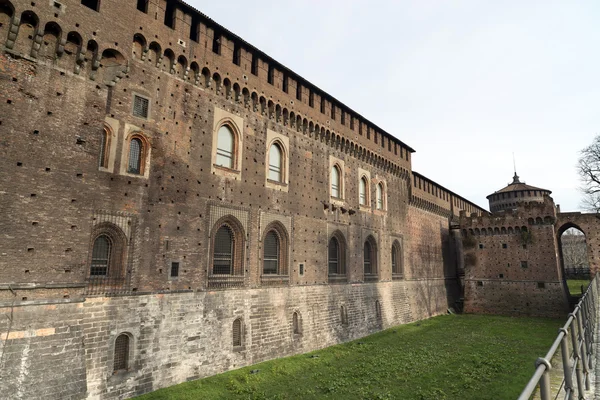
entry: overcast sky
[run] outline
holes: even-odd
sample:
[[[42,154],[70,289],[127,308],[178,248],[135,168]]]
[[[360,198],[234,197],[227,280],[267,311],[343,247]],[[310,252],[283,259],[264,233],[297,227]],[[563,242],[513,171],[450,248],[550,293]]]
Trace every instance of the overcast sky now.
[[[600,1],[427,1],[356,1],[350,0],[242,1],[232,0],[212,1],[186,0],[193,6],[414,148],[413,169],[487,209],[485,196],[505,186],[512,180],[514,151],[518,173],[526,183],[553,190],[552,196],[564,212],[580,209],[579,181],[576,171],[578,152],[600,133]]]

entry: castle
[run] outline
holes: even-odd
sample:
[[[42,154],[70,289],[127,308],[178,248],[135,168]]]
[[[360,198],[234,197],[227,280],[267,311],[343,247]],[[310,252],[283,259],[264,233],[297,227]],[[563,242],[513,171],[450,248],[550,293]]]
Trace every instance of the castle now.
[[[545,300],[552,315],[564,311],[566,298],[557,262],[549,271],[539,265],[511,266],[504,279],[497,274],[501,266],[488,261],[501,255],[494,243],[503,239],[512,247],[524,241],[523,226],[536,231],[531,247],[556,237],[553,228],[561,218],[572,222],[582,215],[561,216],[544,192],[523,214],[506,211],[499,218],[495,212],[508,203],[503,196],[491,208],[494,215],[412,169],[414,149],[198,11],[180,0],[70,0],[50,1],[0,0],[0,173],[3,183],[0,195],[0,390],[7,398],[120,399],[268,359],[309,351],[370,334],[381,329],[443,313],[463,300],[467,311],[541,314]],[[498,305],[502,291],[528,292],[532,281],[537,294],[505,299],[510,305]],[[524,215],[532,211],[537,216],[531,225]]]

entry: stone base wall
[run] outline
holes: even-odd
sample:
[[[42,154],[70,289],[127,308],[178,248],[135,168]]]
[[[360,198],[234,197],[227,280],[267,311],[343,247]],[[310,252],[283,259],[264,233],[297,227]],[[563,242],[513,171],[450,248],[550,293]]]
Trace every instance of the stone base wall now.
[[[123,399],[172,385],[271,359],[310,351],[365,336],[379,330],[445,312],[448,306],[448,287],[455,286],[457,282],[443,279],[387,282],[365,284],[300,286],[296,287],[159,294],[145,294],[117,297],[95,297],[77,301],[0,308],[0,315],[9,316],[0,320],[1,353],[0,376],[0,392],[7,399]],[[114,339],[123,332],[131,336],[129,370],[113,374]],[[243,333],[242,346],[234,348],[232,340],[232,324],[235,318],[242,318]],[[292,316],[295,311],[299,315],[301,334],[293,334]],[[347,324],[341,324],[341,306],[346,308]],[[376,306],[377,300],[381,306],[379,315]]]
[[[465,279],[465,302],[464,309],[466,313],[493,314],[500,314],[518,316],[535,316],[559,318],[565,318],[569,312],[569,302],[562,282],[509,281],[505,280],[487,280]]]

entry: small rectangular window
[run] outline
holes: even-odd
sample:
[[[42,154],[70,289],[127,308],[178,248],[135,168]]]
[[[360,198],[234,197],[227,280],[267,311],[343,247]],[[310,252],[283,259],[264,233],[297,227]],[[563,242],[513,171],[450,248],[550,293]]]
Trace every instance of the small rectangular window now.
[[[251,72],[252,74],[257,76],[258,74],[258,57],[254,54],[252,55],[251,68]]]
[[[178,277],[179,275],[179,269],[180,263],[178,262],[172,262],[171,264],[170,277]]]
[[[302,99],[302,87],[300,83],[297,83],[296,98],[297,100],[301,101]]]
[[[309,106],[314,108],[314,94],[311,90],[309,93]]]
[[[483,249],[484,248],[484,244],[482,243],[479,244],[479,249]]]
[[[137,10],[147,13],[148,11],[148,0],[137,0]]]
[[[477,281],[477,286],[483,287],[481,286],[483,286],[483,282],[481,281]]]
[[[94,10],[95,11],[99,11],[99,5],[100,1],[98,0],[81,0],[81,4],[85,6]]]
[[[167,1],[166,7],[165,11],[164,24],[172,29],[175,29],[176,14],[176,10],[175,3],[172,1]]]
[[[537,287],[540,289],[544,289],[545,287],[545,282],[537,282]]]
[[[353,130],[354,130],[354,117],[352,116],[350,116],[350,129]]]
[[[504,278],[504,274],[499,274],[499,278]]]
[[[200,36],[200,22],[198,17],[194,16],[192,16],[192,21],[190,29],[190,40],[197,42],[199,42]]]
[[[282,84],[282,90],[286,93],[288,93],[288,88],[289,82],[288,84],[288,79],[287,75],[284,74]]]
[[[274,83],[274,68],[273,66],[269,64],[268,69],[268,75],[267,80],[269,84],[273,85]]]
[[[522,247],[523,249],[527,249],[527,244],[523,244]]]
[[[507,244],[506,243],[502,243],[502,248],[505,249],[507,248]]]
[[[528,268],[528,262],[526,261],[521,261],[521,268]]]
[[[149,100],[145,98],[138,95],[134,95],[133,111],[133,115],[137,117],[146,118],[148,117]]]
[[[325,101],[324,97],[321,97],[321,99],[320,112],[324,114],[325,112]]]
[[[303,276],[304,274],[304,263],[300,263],[299,266],[299,275]]]
[[[367,134],[367,139],[370,139],[371,135],[370,132],[370,128],[371,127],[367,126],[367,132],[366,136]]]
[[[234,43],[233,58],[233,63],[239,66],[241,62],[241,47],[238,43]]]
[[[221,55],[221,45],[222,37],[220,33],[215,31],[213,35],[213,42],[212,49],[213,53]]]
[[[336,117],[336,108],[334,104],[332,102],[331,107],[331,119],[335,121]]]

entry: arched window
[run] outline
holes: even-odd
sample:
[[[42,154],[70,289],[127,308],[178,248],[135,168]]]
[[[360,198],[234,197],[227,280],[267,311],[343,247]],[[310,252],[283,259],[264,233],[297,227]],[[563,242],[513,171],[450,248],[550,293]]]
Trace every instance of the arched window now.
[[[102,133],[101,141],[100,143],[99,166],[103,168],[108,168],[108,159],[110,151],[110,144],[109,146],[110,135],[107,129],[105,128]]]
[[[363,253],[364,257],[364,264],[363,262],[364,267],[364,271],[365,275],[368,274],[372,274],[371,263],[371,247],[368,241],[367,240],[364,244],[364,249]]]
[[[280,257],[280,245],[278,236],[275,231],[271,230],[267,234],[264,241],[263,268],[263,274],[278,274],[279,269]]]
[[[359,185],[359,204],[365,206],[368,204],[368,183],[367,178],[363,176],[360,180]]]
[[[240,318],[238,318],[233,321],[232,332],[232,338],[233,346],[236,347],[242,346],[242,323]]]
[[[130,140],[129,159],[127,172],[134,174],[141,174],[142,169],[143,149],[143,144],[140,138],[135,137]]]
[[[373,236],[369,235],[367,239],[364,243],[363,252],[364,280],[367,281],[375,281],[378,279],[377,262],[377,247],[376,242]]]
[[[400,244],[396,239],[392,246],[392,252],[391,256],[392,262],[392,273],[393,279],[401,279],[403,274],[403,260],[402,249]]]
[[[294,312],[293,315],[293,321],[292,319],[293,325],[293,333],[297,335],[299,335],[302,333],[301,328],[300,320],[299,316],[297,312]]]
[[[234,169],[235,163],[234,157],[235,155],[235,141],[234,143],[235,136],[232,130],[229,126],[224,125],[219,128],[217,140],[217,144],[216,165],[232,169]]]
[[[339,269],[339,245],[338,240],[333,236],[329,242],[328,253],[329,274],[337,274]]]
[[[328,273],[330,282],[343,281],[346,279],[345,258],[345,242],[341,233],[338,230],[330,239],[328,246]]]
[[[215,275],[219,275],[224,274],[229,275],[233,274],[234,258],[234,235],[230,227],[226,225],[222,225],[218,230],[215,236],[214,242],[213,265],[213,269],[212,273]]]
[[[283,156],[282,151],[279,144],[273,143],[270,148],[269,153],[269,166],[268,179],[278,182],[283,182],[283,171],[282,166],[283,162]]]
[[[376,207],[379,211],[384,209],[384,190],[383,183],[379,182],[376,188]]]
[[[129,368],[129,345],[130,339],[127,334],[120,334],[115,341],[114,355],[113,366],[113,373],[126,370]]]
[[[107,276],[109,271],[111,255],[112,246],[112,242],[110,238],[106,234],[101,234],[95,239],[92,252],[92,259],[90,273],[91,276]]]
[[[341,198],[341,174],[339,166],[335,165],[334,165],[331,170],[331,196],[337,198]]]

